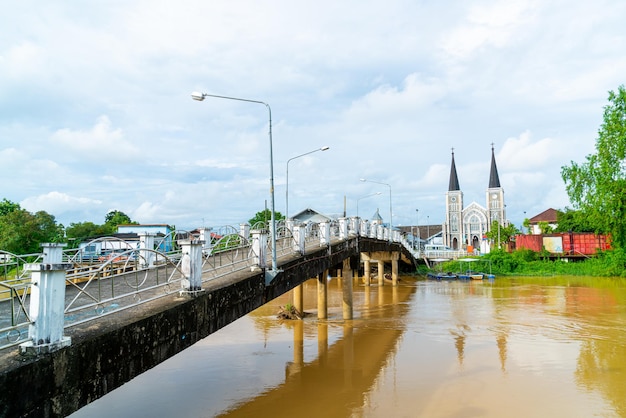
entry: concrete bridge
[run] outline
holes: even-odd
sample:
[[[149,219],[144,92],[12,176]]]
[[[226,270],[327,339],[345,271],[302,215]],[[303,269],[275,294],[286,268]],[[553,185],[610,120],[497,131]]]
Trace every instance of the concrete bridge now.
[[[3,261],[13,266],[0,282],[0,348],[0,417],[27,416],[66,416],[276,297],[293,290],[294,306],[302,312],[302,283],[316,277],[318,286],[318,318],[327,318],[327,277],[332,272],[342,277],[343,319],[352,320],[352,289],[354,279],[362,264],[365,284],[385,285],[384,266],[390,264],[389,285],[396,286],[400,261],[414,266],[418,255],[398,232],[354,218],[312,225],[278,225],[275,249],[268,244],[268,231],[242,226],[239,231],[223,235],[217,241],[205,236],[183,236],[176,251],[168,253],[158,252],[156,238],[146,234],[140,238],[140,247],[120,252],[97,262],[83,262],[84,254],[64,250],[62,245],[47,244],[42,254],[27,257],[4,254]],[[269,274],[268,254],[277,260],[278,270]],[[371,276],[372,262],[377,265],[377,274],[373,281]]]

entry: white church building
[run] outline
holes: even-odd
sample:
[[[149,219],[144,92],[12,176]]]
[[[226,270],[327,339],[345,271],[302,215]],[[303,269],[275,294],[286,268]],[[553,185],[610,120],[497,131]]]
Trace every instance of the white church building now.
[[[456,169],[454,151],[452,149],[452,156],[449,186],[445,196],[446,204],[446,214],[445,221],[442,226],[443,244],[455,250],[469,250],[478,249],[484,253],[489,252],[490,246],[485,234],[490,230],[492,222],[496,221],[503,226],[507,226],[504,196],[504,191],[500,183],[495,158],[494,149],[492,144],[491,166],[488,186],[486,190],[486,208],[475,202],[465,206],[463,198],[463,193],[460,187]]]

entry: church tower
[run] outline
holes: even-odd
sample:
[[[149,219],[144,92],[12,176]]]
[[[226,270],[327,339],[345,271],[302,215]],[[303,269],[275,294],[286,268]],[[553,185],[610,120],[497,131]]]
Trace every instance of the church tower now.
[[[506,211],[505,213],[506,206],[504,202],[504,191],[501,186],[495,159],[494,149],[492,143],[491,169],[490,170],[489,185],[486,194],[486,199],[488,214],[489,224],[488,228],[490,229],[493,221],[497,221],[502,226],[506,226]]]
[[[446,194],[446,220],[444,224],[444,229],[443,234],[444,244],[453,249],[461,249],[464,243],[462,239],[462,228],[463,194],[460,188],[455,164],[454,153],[454,149],[452,149],[452,157],[449,184],[448,190]]]

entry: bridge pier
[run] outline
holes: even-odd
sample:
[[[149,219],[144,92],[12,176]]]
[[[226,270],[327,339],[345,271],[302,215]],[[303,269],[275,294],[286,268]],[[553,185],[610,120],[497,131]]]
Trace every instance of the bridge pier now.
[[[370,260],[365,258],[364,263],[364,275],[363,279],[366,286],[370,286],[371,284],[371,269]]]
[[[301,284],[295,287],[294,288],[292,293],[293,299],[293,303],[294,307],[299,313],[303,314],[304,310],[303,303],[303,284]]]
[[[353,285],[352,270],[349,257],[343,261],[343,269],[342,292],[343,304],[342,302],[343,318],[345,320],[349,320],[353,319]]]
[[[327,319],[328,315],[328,311],[327,302],[328,304],[327,295],[327,285],[328,283],[327,278],[329,273],[326,269],[324,272],[319,274],[317,280],[317,297],[318,315],[318,319]]]

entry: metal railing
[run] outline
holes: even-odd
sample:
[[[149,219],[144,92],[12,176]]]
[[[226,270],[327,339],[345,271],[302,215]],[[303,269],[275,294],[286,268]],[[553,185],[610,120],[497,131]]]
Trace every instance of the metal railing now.
[[[66,272],[66,300],[64,312],[66,327],[97,319],[110,314],[180,292],[185,278],[181,263],[183,256],[179,238],[192,238],[188,231],[175,231],[170,236],[162,237],[154,241],[154,248],[138,248],[118,238],[106,237],[92,241],[82,248],[63,250],[63,261],[72,265]],[[29,313],[29,302],[32,283],[30,270],[26,269],[26,263],[41,263],[43,254],[14,255],[0,250],[0,349],[20,344],[29,340],[28,329],[32,323]],[[264,266],[256,266],[259,254],[255,254],[250,238],[242,235],[233,226],[214,229],[202,253],[202,283],[255,267],[269,268],[269,256]],[[281,222],[277,224],[276,256],[280,258],[319,249],[321,235],[319,224],[308,224],[302,227],[304,247],[300,252],[292,231]],[[331,222],[326,244],[339,239],[340,234],[338,222]],[[99,255],[84,249],[97,247],[101,249]],[[266,255],[272,253],[271,242],[267,239]],[[357,235],[359,226],[357,221],[356,230],[349,231],[348,237]]]

